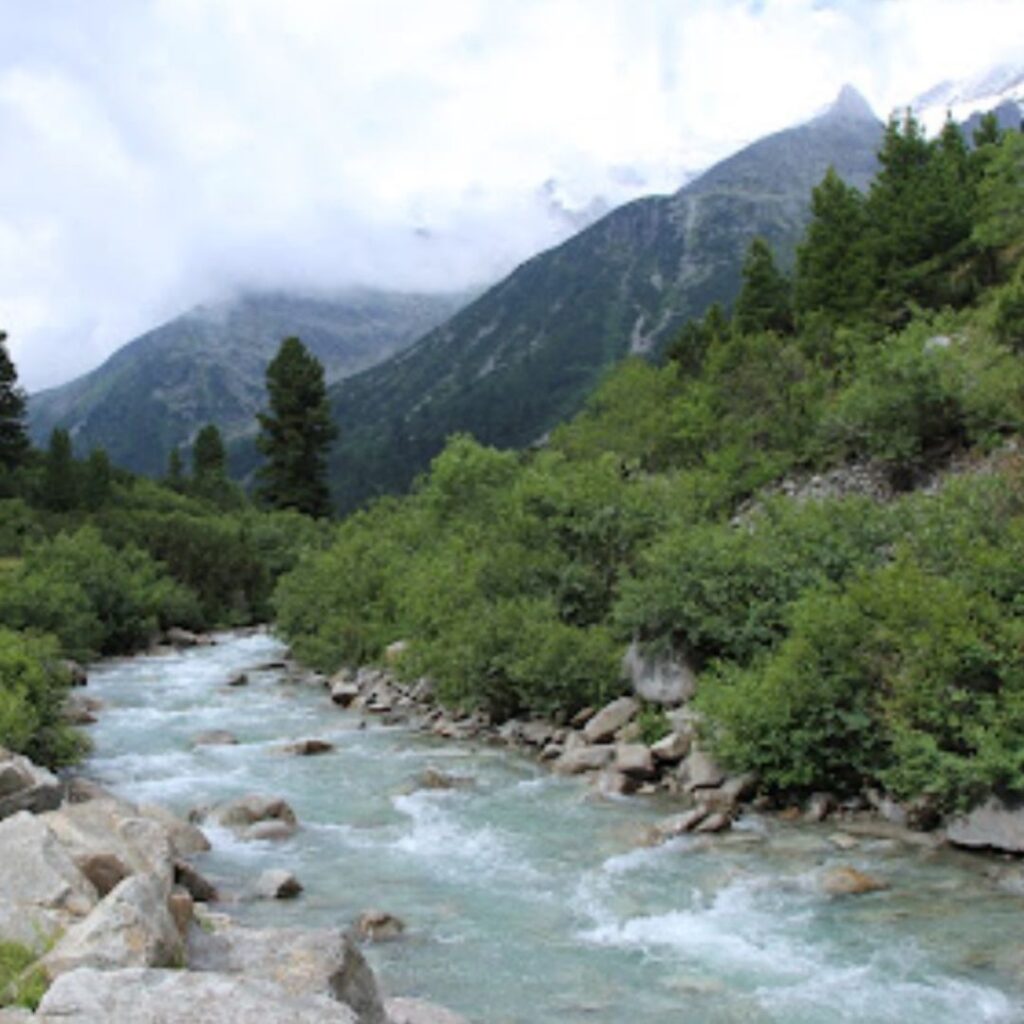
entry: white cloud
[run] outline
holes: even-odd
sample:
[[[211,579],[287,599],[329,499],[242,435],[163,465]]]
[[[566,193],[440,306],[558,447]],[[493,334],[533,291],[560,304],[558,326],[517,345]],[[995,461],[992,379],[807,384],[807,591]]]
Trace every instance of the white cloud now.
[[[58,382],[91,367],[121,342],[188,306],[240,287],[328,288],[354,282],[409,288],[460,287],[503,270],[566,232],[537,193],[544,180],[558,178],[563,195],[582,206],[597,193],[625,199],[637,187],[665,189],[743,142],[807,117],[852,80],[883,114],[944,77],[957,77],[1009,55],[1024,35],[1020,0],[633,0],[344,0],[96,0],[75,6],[55,0],[0,0],[0,315],[25,382],[32,388]]]

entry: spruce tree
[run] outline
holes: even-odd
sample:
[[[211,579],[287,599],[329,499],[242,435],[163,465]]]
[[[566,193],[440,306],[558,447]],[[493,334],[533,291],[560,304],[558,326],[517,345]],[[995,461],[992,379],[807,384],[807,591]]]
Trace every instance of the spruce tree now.
[[[812,314],[822,314],[832,322],[841,322],[864,312],[869,305],[873,287],[873,272],[865,236],[866,220],[863,197],[858,190],[846,184],[831,166],[822,181],[812,192],[812,219],[797,252],[796,276],[794,286],[794,303],[797,315],[802,320]]]
[[[169,452],[167,472],[165,478],[165,482],[167,486],[176,491],[181,491],[184,487],[184,469],[183,462],[180,451],[176,446]]]
[[[54,511],[63,512],[72,511],[79,503],[79,468],[73,459],[72,444],[69,432],[62,428],[55,428],[51,434],[45,458],[43,475],[41,485],[41,502],[45,508]]]
[[[761,331],[772,331],[782,334],[792,331],[791,283],[777,268],[770,248],[764,239],[758,237],[751,242],[742,269],[743,283],[734,311],[734,323],[740,334],[752,334]]]
[[[23,390],[18,386],[16,369],[6,347],[6,333],[0,330],[0,467],[12,471],[24,464],[30,448],[25,425],[26,398]]]
[[[287,337],[265,372],[270,411],[258,415],[260,431],[257,443],[266,460],[258,472],[260,496],[272,507],[292,508],[313,516],[327,516],[331,510],[326,468],[327,452],[336,435],[336,429],[331,421],[322,366],[297,337]]]
[[[212,423],[204,426],[197,434],[193,445],[192,456],[193,480],[197,483],[210,483],[224,479],[226,471],[226,452],[219,429]]]

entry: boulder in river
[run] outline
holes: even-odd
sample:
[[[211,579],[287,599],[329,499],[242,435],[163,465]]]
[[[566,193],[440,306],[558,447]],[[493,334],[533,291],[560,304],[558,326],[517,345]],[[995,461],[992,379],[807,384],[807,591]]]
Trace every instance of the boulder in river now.
[[[416,789],[439,790],[462,789],[473,787],[474,781],[471,777],[457,775],[445,772],[433,766],[427,766],[416,778]]]
[[[291,899],[300,895],[303,890],[302,884],[294,874],[284,869],[266,869],[259,877],[256,883],[255,890],[257,895],[266,899]]]
[[[726,780],[726,774],[708,752],[693,748],[680,767],[680,776],[687,791],[692,791],[703,788],[714,788],[719,786]]]
[[[212,817],[220,824],[235,831],[242,839],[273,839],[284,838],[294,833],[298,824],[296,815],[288,803],[279,797],[261,794],[250,794],[219,805],[212,810]]]
[[[176,861],[174,867],[174,878],[175,884],[185,889],[195,902],[209,903],[218,900],[218,893],[216,887],[203,875],[191,865],[183,861]]]
[[[180,627],[171,627],[164,633],[164,639],[167,644],[179,649],[203,646],[212,646],[214,642],[212,638]]]
[[[332,702],[341,707],[349,707],[360,695],[360,686],[348,677],[330,683],[330,694]]]
[[[824,892],[834,896],[859,895],[885,890],[889,888],[888,884],[853,867],[844,865],[828,870],[821,879],[821,885]]]
[[[299,756],[314,756],[330,752],[335,749],[334,744],[323,739],[309,738],[290,743],[281,749],[283,753]]]
[[[1024,853],[1024,801],[1011,802],[992,796],[987,801],[968,812],[953,819],[947,827],[947,839],[953,844],[969,848],[997,850],[1003,852],[1018,854]]]
[[[247,686],[249,683],[249,675],[245,672],[241,672],[232,676],[227,682],[227,687],[236,688]]]
[[[22,811],[38,813],[54,809],[61,803],[62,791],[58,779],[49,771],[36,765],[25,757],[0,747],[0,820]]]
[[[616,745],[614,764],[616,770],[630,777],[640,779],[649,779],[656,775],[654,759],[649,747],[641,743],[626,743]]]
[[[614,749],[607,745],[588,745],[566,750],[562,755],[553,762],[553,769],[561,774],[572,775],[599,770],[609,765],[614,757]]]
[[[404,934],[406,926],[404,922],[396,916],[387,912],[375,909],[371,909],[363,912],[356,921],[354,927],[356,936],[363,940],[374,942],[387,941],[400,938]]]

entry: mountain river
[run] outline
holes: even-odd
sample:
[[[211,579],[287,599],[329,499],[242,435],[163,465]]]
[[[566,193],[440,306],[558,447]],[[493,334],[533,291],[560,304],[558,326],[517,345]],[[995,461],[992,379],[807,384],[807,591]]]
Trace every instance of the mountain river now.
[[[243,843],[218,828],[206,829],[214,846],[196,865],[227,893],[243,894],[265,867],[287,867],[301,879],[306,891],[293,902],[239,899],[225,908],[247,924],[343,927],[371,906],[399,915],[409,926],[403,939],[366,950],[389,993],[430,998],[462,1013],[474,1024],[665,1024],[759,1024],[1024,1022],[1024,895],[1000,889],[991,875],[1014,867],[962,854],[914,849],[888,840],[866,840],[843,852],[829,840],[836,826],[792,826],[749,816],[721,839],[683,838],[654,849],[638,843],[646,827],[676,808],[653,798],[599,800],[578,780],[554,777],[538,765],[495,747],[439,741],[402,727],[360,726],[359,714],[336,709],[321,688],[286,681],[283,671],[252,668],[282,655],[283,646],[269,635],[224,634],[213,647],[99,663],[91,670],[89,692],[104,702],[85,772],[130,800],[163,804],[178,811],[253,791],[286,797],[299,815],[301,830],[287,841]],[[824,871],[850,864],[890,884],[888,892],[832,899],[820,890]],[[475,780],[471,788],[416,791],[415,779],[428,765]],[[311,737],[329,739],[336,750],[314,758],[283,755],[284,742]],[[209,729],[228,729],[239,738],[237,746],[191,746],[192,737]],[[249,671],[250,685],[231,689],[225,682],[239,671]]]

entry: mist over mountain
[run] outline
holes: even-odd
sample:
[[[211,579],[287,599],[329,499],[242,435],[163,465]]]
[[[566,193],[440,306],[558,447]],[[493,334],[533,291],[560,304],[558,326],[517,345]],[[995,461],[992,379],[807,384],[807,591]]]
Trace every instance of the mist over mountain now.
[[[657,353],[688,319],[702,314],[712,302],[731,303],[738,291],[742,259],[751,237],[765,236],[784,264],[790,260],[807,220],[810,191],[831,164],[849,182],[864,189],[874,175],[882,125],[858,92],[847,86],[829,109],[807,123],[763,138],[716,165],[672,195],[644,198],[619,207],[558,247],[534,257],[408,350],[332,387],[332,405],[342,434],[331,461],[332,478],[342,507],[349,508],[375,495],[404,488],[454,432],[470,431],[482,442],[503,446],[528,446],[561,420],[577,411],[605,370],[628,353]]]
[[[102,446],[117,465],[152,476],[164,472],[170,449],[189,443],[201,425],[215,422],[227,439],[253,431],[256,411],[264,404],[264,371],[284,336],[298,334],[324,365],[328,381],[336,381],[389,356],[447,318],[469,298],[464,294],[410,294],[360,290],[329,296],[312,297],[278,292],[250,294],[216,305],[197,308],[129,342],[93,372],[62,386],[30,396],[30,431],[36,443],[44,446],[54,426],[69,429],[79,453]]]

